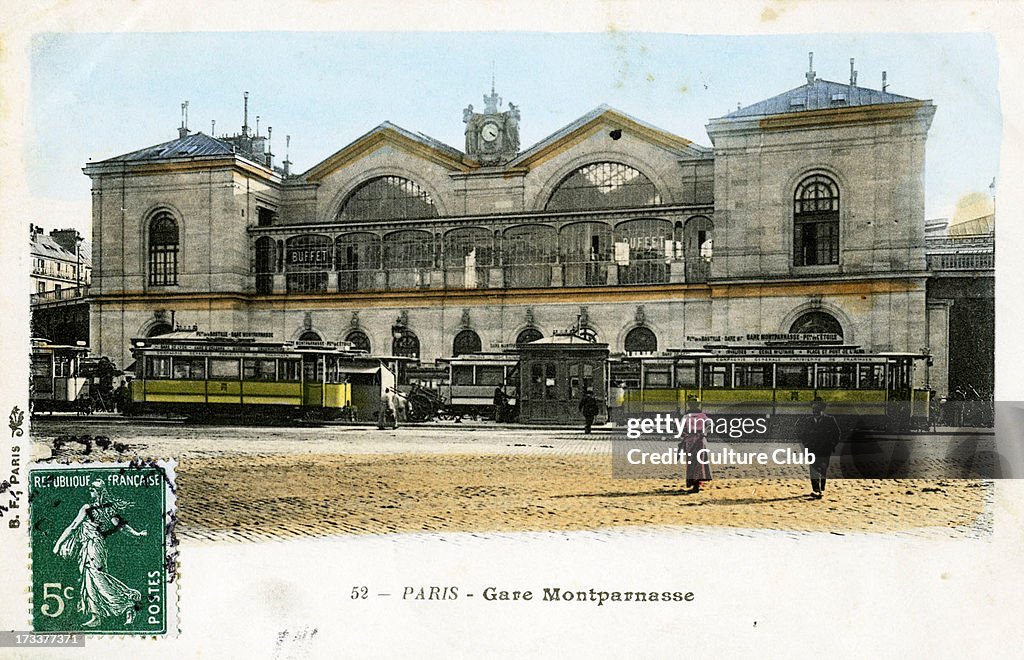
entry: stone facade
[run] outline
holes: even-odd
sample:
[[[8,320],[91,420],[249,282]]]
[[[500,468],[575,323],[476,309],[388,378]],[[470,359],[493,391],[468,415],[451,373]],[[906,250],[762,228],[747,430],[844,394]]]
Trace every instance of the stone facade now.
[[[363,334],[375,354],[392,354],[396,332],[415,334],[423,363],[452,355],[454,336],[467,328],[477,333],[484,351],[515,343],[527,328],[546,336],[582,321],[616,354],[628,350],[627,337],[636,326],[653,330],[660,350],[687,345],[689,336],[788,333],[818,322],[864,348],[919,353],[945,335],[943,312],[929,326],[924,241],[924,158],[926,134],[935,108],[931,103],[809,78],[805,86],[709,122],[712,147],[703,147],[602,105],[524,152],[488,161],[385,122],[299,176],[274,167],[269,152],[249,153],[238,139],[183,133],[180,139],[85,167],[93,183],[94,263],[92,349],[125,365],[131,339],[182,324],[213,331],[271,331],[280,339],[295,339],[310,331],[331,342]],[[467,132],[488,123],[488,115],[467,111]],[[511,142],[513,136],[482,134],[471,139]]]

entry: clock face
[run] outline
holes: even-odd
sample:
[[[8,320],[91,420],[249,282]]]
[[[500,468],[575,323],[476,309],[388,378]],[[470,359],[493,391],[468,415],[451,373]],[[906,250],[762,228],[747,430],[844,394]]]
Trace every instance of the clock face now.
[[[481,130],[481,136],[484,141],[489,142],[493,142],[498,137],[499,131],[498,125],[496,123],[490,122],[485,124],[484,124]]]

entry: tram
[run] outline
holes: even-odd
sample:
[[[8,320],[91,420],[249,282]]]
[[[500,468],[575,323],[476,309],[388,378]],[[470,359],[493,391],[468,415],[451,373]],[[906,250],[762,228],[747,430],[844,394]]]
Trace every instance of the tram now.
[[[87,412],[89,408],[91,378],[84,373],[83,362],[89,352],[86,346],[53,344],[45,339],[32,339],[30,371],[30,402],[32,412],[43,412],[66,411]]]
[[[685,410],[685,401],[693,396],[700,401],[705,412],[711,415],[738,415],[769,418],[777,428],[809,411],[811,402],[818,398],[824,401],[829,412],[851,427],[896,429],[927,428],[929,409],[929,390],[917,385],[918,363],[927,359],[927,355],[893,352],[870,353],[854,345],[810,345],[742,346],[710,345],[699,349],[675,349],[660,355],[625,357],[610,366],[610,377],[622,390],[622,413],[627,416]]]
[[[135,359],[135,379],[131,382],[129,414],[175,414],[198,418],[221,415],[281,418],[341,418],[368,421],[376,418],[383,388],[395,386],[395,365],[344,344],[316,341],[274,342],[252,337],[191,331],[178,331],[160,336],[133,340],[132,352]]]
[[[481,415],[493,418],[495,389],[501,387],[506,397],[506,411],[505,420],[511,421],[518,402],[518,374],[519,356],[514,353],[487,353],[467,354],[443,360],[447,368],[447,409],[455,415]]]

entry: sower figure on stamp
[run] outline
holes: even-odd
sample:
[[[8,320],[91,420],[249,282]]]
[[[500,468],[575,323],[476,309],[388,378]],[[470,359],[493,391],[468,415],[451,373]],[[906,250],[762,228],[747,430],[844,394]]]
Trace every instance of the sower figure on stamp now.
[[[803,418],[799,424],[797,438],[807,450],[814,454],[814,459],[809,468],[812,492],[811,497],[815,499],[822,499],[825,488],[827,472],[832,453],[841,438],[841,430],[837,421],[833,416],[824,414],[825,402],[819,397],[815,397],[811,409],[811,414]]]
[[[706,425],[710,423],[710,418],[702,412],[698,399],[690,397],[687,401],[687,412],[683,419],[684,429],[682,440],[679,445],[679,450],[686,453],[686,487],[685,494],[699,493],[702,483],[712,479],[710,467],[707,457]]]
[[[584,418],[585,424],[584,433],[590,434],[594,420],[599,411],[600,407],[597,401],[590,390],[586,390],[579,404],[579,409]]]
[[[136,537],[147,536],[146,530],[136,531],[118,514],[131,506],[130,502],[110,497],[102,480],[96,480],[90,485],[89,492],[92,501],[82,506],[75,518],[63,532],[54,545],[53,552],[62,557],[75,557],[78,562],[80,574],[78,611],[91,616],[82,626],[93,627],[99,625],[99,617],[118,616],[125,613],[127,625],[133,621],[141,595],[139,591],[128,586],[107,572],[108,556],[106,545],[106,537],[122,530]]]

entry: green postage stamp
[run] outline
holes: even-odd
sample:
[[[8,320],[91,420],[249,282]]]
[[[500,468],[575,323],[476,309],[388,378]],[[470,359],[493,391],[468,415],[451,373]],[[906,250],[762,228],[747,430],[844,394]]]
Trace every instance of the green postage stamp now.
[[[32,618],[34,631],[134,635],[160,635],[176,632],[176,544],[173,533],[176,517],[173,461],[144,461],[127,463],[58,464],[33,466],[29,479],[32,557]]]

